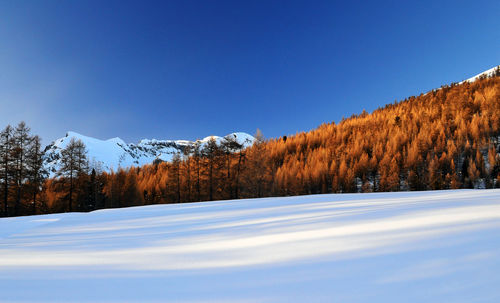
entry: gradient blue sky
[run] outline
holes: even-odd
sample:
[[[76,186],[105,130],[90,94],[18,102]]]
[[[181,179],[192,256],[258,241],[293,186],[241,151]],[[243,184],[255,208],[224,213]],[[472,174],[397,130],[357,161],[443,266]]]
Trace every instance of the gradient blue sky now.
[[[213,134],[222,135],[235,131],[253,133],[259,127],[267,138],[313,129],[324,122],[336,121],[365,109],[371,111],[380,106],[452,82],[457,82],[500,64],[500,1],[206,1],[0,1],[0,127],[24,120],[48,143],[71,130],[102,139],[118,136],[130,143],[142,138],[175,139],[194,139]]]

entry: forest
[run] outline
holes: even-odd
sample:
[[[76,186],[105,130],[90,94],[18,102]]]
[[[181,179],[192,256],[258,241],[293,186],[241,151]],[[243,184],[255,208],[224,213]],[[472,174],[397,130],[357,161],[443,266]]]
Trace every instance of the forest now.
[[[61,153],[62,164],[56,174],[50,177],[44,166],[44,153],[38,136],[32,134],[30,129],[23,121],[15,127],[7,126],[0,132],[0,215],[13,216],[73,211],[89,211],[97,209],[156,204],[328,193],[348,193],[471,188],[500,188],[500,69],[491,77],[483,77],[474,82],[454,83],[377,109],[371,113],[366,112],[343,119],[338,123],[326,123],[311,131],[267,140],[258,131],[254,145],[245,149],[235,140],[226,139],[221,144],[211,141],[175,155],[171,162],[156,161],[148,165],[107,172],[89,166],[84,143],[73,140]]]

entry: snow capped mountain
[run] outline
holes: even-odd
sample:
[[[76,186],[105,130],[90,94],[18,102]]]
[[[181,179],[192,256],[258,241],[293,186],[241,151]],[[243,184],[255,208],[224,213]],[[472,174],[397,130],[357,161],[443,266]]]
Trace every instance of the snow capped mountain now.
[[[485,71],[475,76],[461,82],[459,83],[469,82],[473,82],[484,76],[485,77],[490,77],[494,75],[499,68],[500,70],[500,65],[499,65]]]
[[[175,154],[183,152],[186,147],[198,144],[202,147],[213,138],[220,145],[224,138],[233,138],[245,147],[251,146],[256,139],[249,134],[240,132],[229,134],[224,137],[214,136],[210,136],[198,141],[143,139],[137,144],[132,143],[128,144],[118,137],[106,140],[102,140],[82,135],[75,132],[69,131],[65,137],[56,140],[46,147],[45,152],[45,164],[52,176],[58,169],[62,150],[68,145],[72,138],[82,141],[85,145],[88,152],[87,156],[91,167],[106,171],[116,170],[119,168],[127,168],[133,166],[140,166],[151,163],[158,159],[164,161],[170,161]]]

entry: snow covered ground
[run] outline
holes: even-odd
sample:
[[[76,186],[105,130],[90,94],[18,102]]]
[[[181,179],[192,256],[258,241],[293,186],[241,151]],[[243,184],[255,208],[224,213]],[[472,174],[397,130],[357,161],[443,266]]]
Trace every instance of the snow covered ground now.
[[[0,219],[0,302],[306,302],[500,302],[500,190],[458,190],[452,191],[324,195],[138,207],[114,210],[101,210],[86,214],[74,213]]]

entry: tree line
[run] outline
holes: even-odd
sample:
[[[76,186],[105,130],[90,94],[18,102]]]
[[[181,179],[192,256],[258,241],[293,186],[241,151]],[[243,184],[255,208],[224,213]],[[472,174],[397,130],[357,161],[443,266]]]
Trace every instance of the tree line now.
[[[3,216],[14,216],[58,211],[47,207],[48,193],[48,183],[61,195],[61,199],[67,201],[67,210],[72,211],[76,202],[78,210],[88,210],[89,201],[84,205],[81,199],[83,181],[88,177],[88,162],[86,156],[87,152],[84,145],[81,141],[72,140],[61,152],[61,165],[54,179],[48,179],[49,174],[44,165],[44,152],[41,146],[41,140],[39,136],[31,134],[31,130],[24,122],[20,122],[16,127],[8,126],[0,132],[0,178],[1,186],[0,193],[2,200],[1,212]]]
[[[22,122],[15,129],[9,126],[2,131],[0,141],[0,177],[4,216],[67,211],[87,211],[95,209],[153,204],[325,193],[368,192],[468,188],[500,188],[500,72],[492,77],[480,79],[471,83],[453,84],[379,108],[370,114],[365,112],[340,121],[324,124],[313,131],[267,140],[258,132],[254,145],[246,149],[236,140],[227,138],[218,144],[214,139],[204,144],[198,143],[173,156],[170,162],[156,161],[152,164],[109,172],[103,172],[89,166],[82,141],[71,141],[61,153],[61,165],[54,178],[48,178],[43,163],[39,137],[31,135],[28,127]]]
[[[41,149],[41,141],[39,137],[30,135],[30,129],[23,121],[15,127],[7,126],[0,134],[0,174],[1,186],[0,193],[3,203],[1,213],[5,216],[14,216],[29,213],[29,212],[36,213],[36,209],[38,202],[37,198],[42,189],[46,173],[43,167],[43,153]]]
[[[245,149],[243,144],[232,137],[225,137],[219,143],[213,138],[204,143],[198,141],[192,146],[187,146],[182,153],[174,154],[171,161],[167,162],[158,160],[151,164],[140,167],[121,168],[116,171],[106,172],[96,172],[95,168],[90,174],[90,178],[83,174],[78,175],[76,184],[83,184],[79,188],[91,192],[81,195],[85,197],[92,196],[92,203],[88,203],[85,210],[92,208],[110,208],[164,203],[176,203],[230,199],[237,199],[250,196],[250,192],[259,191],[259,179],[253,177],[259,175],[260,164],[262,157],[257,149]],[[66,199],[58,186],[62,178],[52,178],[45,183],[45,192],[48,207],[60,211],[68,208],[63,201]],[[259,132],[253,147],[264,145],[265,141]]]

